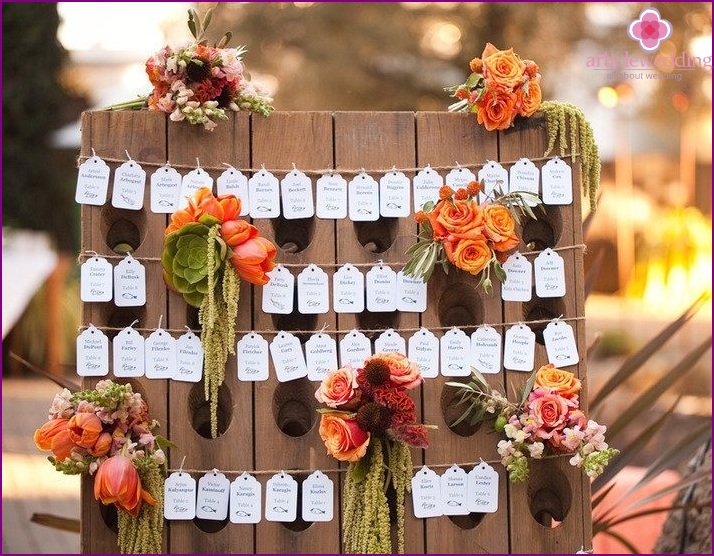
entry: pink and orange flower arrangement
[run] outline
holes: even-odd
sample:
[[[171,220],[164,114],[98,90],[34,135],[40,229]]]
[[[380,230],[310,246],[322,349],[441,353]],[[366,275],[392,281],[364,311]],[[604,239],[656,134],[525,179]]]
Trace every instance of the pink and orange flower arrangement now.
[[[94,497],[105,505],[113,504],[119,510],[119,546],[122,553],[157,553],[161,551],[163,520],[163,499],[165,454],[162,448],[172,445],[154,432],[160,424],[150,417],[147,403],[139,393],[133,392],[130,384],[123,385],[102,379],[94,388],[73,393],[66,388],[55,396],[49,411],[49,420],[34,433],[34,441],[39,450],[52,452],[48,459],[62,473],[94,476]]]
[[[489,131],[509,129],[517,116],[529,117],[540,108],[542,97],[540,84],[541,78],[537,64],[531,60],[522,60],[512,49],[500,50],[488,42],[481,56],[471,60],[470,67],[471,73],[465,83],[446,88],[458,101],[449,107],[449,111],[465,111],[476,114],[477,121]]]
[[[229,353],[235,353],[235,320],[237,316],[241,277],[252,284],[265,285],[269,279],[266,273],[274,269],[276,248],[274,244],[260,235],[256,227],[239,218],[242,202],[233,195],[214,196],[209,188],[197,190],[193,199],[188,198],[188,206],[174,213],[165,233],[162,261],[164,280],[170,289],[182,294],[188,304],[199,308],[199,322],[201,326],[201,340],[204,350],[205,396],[210,401],[212,437],[217,437],[217,417],[218,391],[225,378],[225,366]]]
[[[594,478],[601,474],[611,459],[619,453],[617,449],[610,447],[605,440],[606,427],[588,419],[580,408],[578,393],[581,388],[580,380],[571,373],[548,364],[541,367],[532,374],[525,386],[519,404],[511,402],[496,390],[492,390],[480,373],[474,369],[469,383],[448,382],[449,386],[460,388],[463,392],[462,402],[470,406],[453,424],[469,419],[472,425],[484,420],[495,418],[494,429],[505,436],[497,445],[502,464],[507,470],[511,481],[520,482],[527,480],[529,472],[528,458],[540,459],[549,455],[570,455],[570,464],[584,470],[588,477]]]
[[[343,501],[344,515],[343,526],[344,548],[347,553],[393,553],[390,532],[390,509],[387,500],[387,490],[393,489],[396,496],[396,516],[391,516],[397,523],[397,552],[404,553],[404,496],[411,486],[412,461],[409,447],[428,448],[427,426],[416,422],[416,405],[406,391],[418,387],[423,381],[419,367],[400,353],[381,353],[368,358],[361,368],[355,369],[349,365],[329,373],[316,392],[315,397],[329,408],[319,410],[321,414],[319,433],[330,455],[341,461],[350,462],[345,482]]]

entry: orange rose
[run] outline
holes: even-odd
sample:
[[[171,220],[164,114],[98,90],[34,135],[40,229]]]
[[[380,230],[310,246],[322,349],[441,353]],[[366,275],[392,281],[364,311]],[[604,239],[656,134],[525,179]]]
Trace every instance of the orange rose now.
[[[131,460],[125,456],[119,454],[109,458],[99,466],[94,479],[94,495],[96,500],[101,500],[104,505],[115,504],[117,508],[125,511],[136,517],[139,512],[141,501],[145,501],[151,505],[155,505],[157,501],[146,491],[142,487],[139,475]]]
[[[69,437],[77,446],[88,449],[93,448],[97,441],[102,430],[102,423],[95,413],[83,412],[74,414],[68,422]]]
[[[319,433],[327,449],[327,454],[332,456],[341,461],[355,462],[365,456],[370,439],[370,434],[361,429],[353,418],[345,418],[344,414],[332,413],[326,413],[321,416]]]
[[[478,123],[484,125],[488,131],[499,130],[504,130],[510,127],[517,112],[516,105],[516,98],[514,94],[510,92],[497,92],[489,89],[476,103],[477,111],[477,119]]]
[[[336,370],[330,371],[321,384],[315,394],[316,399],[332,408],[336,408],[348,402],[354,398],[358,386],[355,372],[350,365],[344,367]]]
[[[189,201],[189,205],[187,208],[181,209],[172,214],[170,223],[165,230],[165,236],[182,228],[186,224],[196,222],[198,218],[195,205],[193,205],[192,201]]]
[[[246,280],[251,283],[258,285],[264,285],[270,280],[265,273],[270,271],[275,267],[274,258],[276,254],[276,248],[274,244],[265,238],[258,236],[250,239],[233,248],[233,255],[231,258],[231,262],[241,278]]]
[[[520,241],[515,232],[515,221],[509,209],[503,205],[497,204],[486,205],[483,211],[484,222],[483,229],[485,236],[493,242],[495,250],[501,252],[508,251],[516,247]]]
[[[463,234],[479,227],[483,218],[481,209],[475,201],[471,200],[456,200],[452,202],[445,201],[437,217],[437,221],[442,225],[445,230],[452,233]]]
[[[528,93],[527,95],[522,92],[519,94],[520,102],[519,115],[526,117],[530,116],[537,111],[541,104],[542,98],[540,83],[540,78],[539,76],[528,81]]]
[[[548,389],[557,393],[566,398],[573,398],[579,391],[581,387],[581,383],[579,379],[575,377],[573,373],[556,368],[553,364],[548,364],[541,367],[536,373],[534,387],[540,387]]]
[[[465,239],[458,242],[453,252],[453,256],[452,263],[459,268],[474,275],[476,275],[484,269],[489,263],[492,258],[492,252],[484,238],[476,239]]]
[[[432,211],[425,213],[432,227],[433,233],[433,239],[437,240],[442,238],[448,233],[439,219],[441,213],[447,203],[447,201],[442,200],[437,203]]]
[[[394,353],[383,353],[377,355],[370,359],[379,359],[385,363],[389,367],[391,383],[395,386],[410,389],[415,388],[424,382],[418,365],[400,353],[392,352]]]
[[[258,236],[258,229],[244,220],[228,220],[221,225],[220,235],[229,247],[235,247],[254,237]]]
[[[496,50],[489,54],[483,57],[483,73],[486,78],[491,80],[500,88],[507,90],[511,90],[523,83],[526,66],[524,62],[514,53],[513,48],[506,50]],[[494,49],[493,45],[489,45]]]

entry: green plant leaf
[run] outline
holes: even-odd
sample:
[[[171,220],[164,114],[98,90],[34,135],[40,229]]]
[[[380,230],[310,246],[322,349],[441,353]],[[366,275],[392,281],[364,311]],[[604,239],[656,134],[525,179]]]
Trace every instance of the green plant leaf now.
[[[471,73],[468,77],[464,85],[470,89],[473,89],[479,82],[482,79],[482,75],[475,73]]]
[[[194,17],[195,11],[192,9],[188,9],[188,20],[187,24],[192,35],[193,35],[194,39],[198,39],[196,24],[196,19],[198,19]]]
[[[209,26],[211,21],[213,12],[213,8],[209,8],[206,12],[203,19],[202,24],[202,30],[205,32]]]
[[[500,282],[505,283],[507,279],[507,276],[505,271],[500,263],[501,262],[496,261],[493,263],[494,271],[496,276],[499,280]]]
[[[527,400],[528,396],[533,388],[536,377],[537,370],[535,370],[530,376],[523,388],[521,398],[518,407],[522,407],[526,400]]]
[[[362,458],[356,462],[351,463],[349,468],[349,472],[352,479],[355,483],[359,483],[363,481],[366,477],[369,470],[369,464],[371,459],[369,450],[368,453]]]

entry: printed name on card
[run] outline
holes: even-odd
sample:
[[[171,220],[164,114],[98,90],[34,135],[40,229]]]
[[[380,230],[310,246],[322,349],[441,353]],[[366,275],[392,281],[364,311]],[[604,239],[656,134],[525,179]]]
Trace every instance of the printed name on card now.
[[[510,169],[510,183],[509,190],[511,193],[516,192],[528,193],[523,197],[529,207],[533,207],[537,205],[537,197],[539,190],[540,172],[533,162],[526,158],[520,158]]]
[[[301,314],[323,314],[329,312],[329,279],[326,272],[314,264],[310,264],[304,269],[300,273],[297,278],[298,304],[298,309]]]
[[[380,206],[380,214],[384,217],[407,217],[410,213],[410,179],[402,172],[394,170],[385,174],[380,180],[379,198]]]
[[[270,353],[276,373],[279,382],[286,382],[307,376],[307,368],[304,354],[298,337],[280,330],[270,344]]]
[[[334,488],[333,481],[326,475],[317,469],[305,479],[302,484],[302,519],[307,522],[327,522],[332,521],[334,513],[333,505],[334,499]]]
[[[129,254],[114,267],[114,295],[115,305],[119,307],[138,306],[142,306],[146,304],[146,286],[145,269],[143,265]]]
[[[365,360],[372,355],[371,344],[369,338],[362,333],[356,330],[351,330],[346,336],[341,339],[340,344],[340,366],[350,365],[355,368],[361,367]]]
[[[379,264],[372,267],[366,274],[366,288],[367,310],[371,312],[391,312],[396,310],[397,280],[396,272],[388,266]]]
[[[526,324],[518,324],[509,328],[505,334],[503,364],[505,369],[519,371],[532,371],[534,367],[535,347],[535,334]]]
[[[409,338],[408,345],[408,358],[413,361],[419,366],[423,378],[436,378],[439,373],[439,340],[432,332],[427,329],[422,327]]]
[[[339,268],[333,276],[333,308],[336,313],[360,313],[364,311],[365,307],[365,280],[364,276],[360,270],[354,266],[348,263]]]
[[[282,199],[283,215],[285,219],[311,218],[315,213],[315,209],[313,201],[312,181],[306,174],[299,170],[294,169],[285,176],[281,181],[281,195]]]
[[[193,199],[195,194],[199,189],[206,188],[212,190],[213,186],[213,178],[203,169],[198,167],[184,175],[182,179],[180,196],[179,201],[179,208],[184,208],[188,206],[188,200],[189,198]]]
[[[106,335],[100,330],[90,324],[90,326],[79,334],[76,341],[77,374],[84,377],[89,376],[104,376],[108,374],[109,370],[108,339]]]
[[[467,476],[467,487],[468,491],[467,502],[467,508],[469,512],[482,513],[495,513],[498,509],[499,477],[498,473],[488,464],[483,461],[471,470]]]
[[[475,369],[484,374],[495,374],[501,371],[502,338],[500,334],[495,328],[484,325],[478,328],[471,336],[471,364]]]
[[[466,472],[455,464],[448,468],[441,477],[441,506],[443,515],[465,515],[470,513],[467,506],[467,497],[468,493],[467,476]]]
[[[318,218],[327,219],[343,219],[347,217],[348,197],[348,188],[346,180],[339,173],[329,173],[321,176],[316,183],[316,214]]]
[[[294,306],[294,294],[295,278],[290,271],[279,263],[275,268],[266,274],[269,279],[268,283],[262,286],[262,301],[261,305],[263,313],[274,314],[292,314]]]
[[[534,261],[535,287],[537,297],[544,298],[563,297],[566,293],[565,271],[563,258],[556,252],[548,248],[538,255]]]
[[[106,302],[112,300],[113,284],[113,269],[111,264],[104,258],[96,256],[86,260],[81,266],[80,287],[80,297],[83,302]]]
[[[230,507],[229,514],[231,523],[241,523],[254,524],[261,522],[262,508],[262,492],[260,482],[253,476],[244,472],[230,484]]]
[[[532,297],[532,265],[525,256],[521,255],[519,252],[515,252],[506,260],[502,267],[506,274],[506,279],[501,286],[501,296],[504,301],[512,301],[523,302],[530,301]]]
[[[283,471],[272,476],[266,483],[265,502],[265,516],[266,520],[276,522],[291,522],[295,521],[297,513],[297,503],[298,487],[297,482],[288,474]]]
[[[572,169],[566,162],[559,158],[555,157],[547,162],[541,169],[542,191],[542,200],[545,205],[568,205],[572,204],[573,198]]]
[[[353,221],[375,221],[379,219],[379,184],[370,176],[364,172],[360,172],[348,183],[348,209],[349,219]]]
[[[203,374],[204,350],[199,337],[195,335],[192,331],[188,331],[176,340],[176,351],[177,355],[176,370],[173,379],[175,380],[189,382],[199,382]]]
[[[487,161],[485,165],[478,171],[478,179],[483,185],[483,190],[479,195],[479,202],[484,202],[488,196],[492,198],[500,194],[508,193],[509,189],[508,176],[508,171],[499,163],[495,161]]]
[[[158,328],[148,336],[145,341],[145,377],[152,379],[169,379],[174,378],[176,362],[176,341],[170,334],[161,328]]]
[[[113,207],[130,210],[141,210],[143,207],[146,178],[146,173],[139,164],[132,160],[124,163],[115,170],[111,203]]]
[[[277,218],[280,214],[280,196],[278,179],[269,171],[262,169],[251,177],[248,181],[248,185],[250,205],[250,217],[256,219]]]
[[[579,359],[573,328],[567,323],[556,319],[548,324],[543,332],[544,342],[549,362],[559,368],[577,364]]]
[[[418,470],[411,480],[412,490],[412,499],[415,517],[420,518],[437,517],[442,515],[441,490],[441,479],[437,473],[425,466]]]
[[[443,179],[437,172],[428,166],[419,171],[413,180],[413,200],[415,213],[423,209],[424,204],[428,202],[437,202],[439,198],[439,189],[444,183]]]
[[[421,278],[415,277],[405,276],[403,271],[397,272],[397,293],[396,300],[397,310],[403,312],[413,312],[422,313],[426,311],[427,301],[427,282]]]
[[[239,215],[244,216],[248,215],[250,211],[250,201],[248,187],[248,177],[231,165],[217,178],[217,195],[233,195],[241,200],[241,209]]]
[[[145,361],[145,349],[144,345],[145,341],[142,335],[130,326],[129,326],[118,332],[112,342],[113,352],[113,373],[115,377],[123,378],[128,377],[139,377],[144,375]]]
[[[406,356],[406,342],[400,334],[393,329],[390,328],[381,333],[379,337],[375,341],[375,353],[390,353],[392,352],[399,353]]]
[[[269,346],[267,341],[259,334],[255,332],[250,332],[242,337],[238,342],[236,347],[237,361],[237,371],[238,379],[242,381],[264,381],[269,379]]]
[[[100,206],[106,202],[107,196],[110,173],[110,169],[104,160],[94,155],[79,166],[75,197],[75,201],[80,204]]]
[[[165,479],[164,488],[164,518],[168,520],[191,520],[195,518],[196,514],[196,482],[190,474],[183,472],[174,472]]]
[[[453,189],[464,188],[471,182],[476,180],[475,174],[467,168],[466,168],[460,166],[449,171],[445,178],[445,184],[452,187]],[[433,200],[436,202],[438,198]]]
[[[470,339],[463,330],[456,328],[452,328],[443,335],[440,340],[441,375],[446,376],[454,377],[463,376],[469,376],[471,373],[469,362],[471,347],[471,343]]]
[[[308,340],[305,345],[306,362],[308,370],[308,379],[314,381],[322,381],[330,371],[338,368],[337,349],[336,340],[327,334],[319,333],[311,336]]]
[[[170,166],[165,165],[153,172],[150,178],[150,208],[152,213],[167,214],[172,214],[178,210],[181,190],[182,178],[178,171]]]
[[[206,473],[203,477],[199,478],[196,505],[196,518],[203,519],[221,521],[227,518],[228,514],[230,491],[230,482],[223,473],[214,470]]]

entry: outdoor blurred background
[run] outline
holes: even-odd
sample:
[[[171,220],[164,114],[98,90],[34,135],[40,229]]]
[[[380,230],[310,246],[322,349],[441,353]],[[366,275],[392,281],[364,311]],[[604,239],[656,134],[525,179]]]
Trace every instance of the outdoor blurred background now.
[[[32,445],[31,432],[44,421],[54,386],[29,374],[7,355],[11,350],[51,373],[73,375],[74,348],[80,314],[77,256],[79,247],[79,208],[74,201],[80,112],[131,99],[151,91],[143,68],[147,57],[164,45],[189,40],[185,9],[216,7],[208,37],[215,39],[231,29],[235,43],[248,46],[244,60],[252,76],[273,90],[277,110],[445,110],[451,100],[442,88],[465,81],[469,59],[479,55],[487,41],[536,61],[541,69],[544,99],[570,101],[581,107],[593,125],[602,158],[601,200],[587,234],[586,268],[594,281],[586,307],[589,343],[600,338],[590,358],[588,388],[595,392],[623,361],[683,312],[701,294],[711,294],[712,94],[712,3],[652,3],[673,26],[672,36],[661,45],[658,53],[675,57],[683,53],[709,61],[705,67],[653,70],[656,80],[637,72],[595,70],[587,60],[622,53],[645,54],[624,30],[649,3],[319,3],[96,3],[3,3],[3,552],[77,550],[77,535],[63,533],[47,546],[34,539],[41,526],[27,525],[31,512],[48,511],[70,517],[78,517],[77,481],[57,475]],[[693,362],[689,371],[655,403],[645,421],[652,422],[679,398],[675,413],[662,434],[643,447],[635,463],[644,467],[684,431],[711,418],[711,363],[709,354]],[[711,301],[707,301],[687,325],[646,363],[645,369],[616,392],[619,403],[601,409],[603,422],[619,414],[636,395],[655,383],[711,333]],[[6,504],[12,505],[14,517],[6,517]]]

